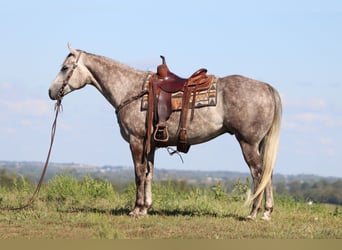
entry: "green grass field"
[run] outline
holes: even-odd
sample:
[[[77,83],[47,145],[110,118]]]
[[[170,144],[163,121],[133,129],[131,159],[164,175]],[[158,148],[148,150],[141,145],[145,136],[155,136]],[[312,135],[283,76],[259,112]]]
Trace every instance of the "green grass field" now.
[[[317,204],[310,205],[304,202],[296,201],[290,197],[276,197],[274,214],[271,221],[249,221],[244,219],[250,209],[243,207],[245,186],[237,182],[236,189],[230,194],[226,194],[221,188],[219,183],[211,189],[196,187],[185,189],[174,182],[155,183],[153,187],[154,204],[149,216],[137,219],[131,218],[127,215],[134,203],[135,189],[133,184],[128,186],[124,192],[116,192],[108,181],[100,180],[95,180],[87,176],[80,181],[71,176],[65,175],[58,175],[44,185],[38,198],[32,207],[19,211],[0,211],[0,239],[342,239],[342,207],[333,205]],[[13,188],[0,188],[0,201],[2,206],[17,206],[27,201],[35,188],[23,179],[14,182]]]

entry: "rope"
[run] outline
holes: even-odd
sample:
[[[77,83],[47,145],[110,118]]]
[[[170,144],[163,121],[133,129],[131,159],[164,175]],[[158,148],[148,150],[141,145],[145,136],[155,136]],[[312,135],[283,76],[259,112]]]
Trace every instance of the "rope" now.
[[[179,151],[174,149],[169,146],[166,148],[166,149],[170,156],[174,156],[172,155],[177,154],[180,158],[182,162],[183,164],[184,162],[184,161],[182,157],[182,156]]]
[[[26,204],[22,205],[18,207],[4,207],[0,206],[0,210],[5,210],[10,211],[21,210],[29,207],[32,206],[40,190],[47,170],[54,141],[56,130],[57,124],[57,120],[59,112],[62,111],[61,98],[58,98],[58,99],[55,105],[55,117],[52,126],[51,133],[50,144],[46,160],[43,169],[42,173],[36,188],[33,194]]]
[[[0,206],[0,210],[14,211],[15,210],[21,210],[26,208],[32,206],[35,200],[38,195],[42,185],[47,169],[49,162],[56,131],[58,114],[63,110],[61,102],[64,95],[64,89],[68,83],[74,72],[74,71],[78,65],[78,62],[83,52],[79,50],[79,54],[77,56],[73,66],[64,80],[62,85],[58,93],[57,97],[57,101],[54,108],[55,110],[55,117],[52,125],[51,132],[50,144],[46,160],[43,169],[42,173],[36,188],[33,194],[26,204],[22,205],[18,207],[4,207]]]

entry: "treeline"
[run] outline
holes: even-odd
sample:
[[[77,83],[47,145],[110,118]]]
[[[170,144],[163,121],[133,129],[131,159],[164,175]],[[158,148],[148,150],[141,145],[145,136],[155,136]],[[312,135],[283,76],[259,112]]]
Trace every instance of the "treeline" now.
[[[312,181],[313,182],[295,180],[288,183],[283,182],[279,182],[274,185],[275,190],[278,195],[289,195],[301,200],[311,202],[309,201],[323,203],[337,204],[342,205],[342,180],[340,179],[333,181],[328,181],[324,179],[320,179],[322,180]]]
[[[280,178],[278,175],[273,181],[274,193],[279,196],[289,196],[293,197],[297,200],[308,202],[326,203],[342,205],[342,179],[320,178],[304,178],[296,179],[295,177],[287,178]],[[184,172],[181,175],[163,170],[156,172],[154,182],[157,183],[172,185],[180,191],[188,191],[194,188],[199,187],[209,188],[215,193],[222,191],[227,194],[236,194],[240,195],[253,185],[251,179],[247,174],[241,177],[235,176],[233,179],[230,174],[228,178],[221,172],[217,178],[208,177],[202,172],[201,177],[197,176],[197,179],[191,179],[191,173]],[[125,170],[114,172],[92,172],[88,173],[84,172],[80,172],[75,169],[70,169],[62,172],[81,180],[86,174],[93,178],[102,180],[105,179],[111,183],[114,190],[120,193],[125,191],[134,181],[134,173],[130,170]],[[13,172],[7,169],[0,169],[0,187],[11,188],[20,186],[21,180],[25,179],[25,182],[30,183],[34,185],[37,181],[39,174],[34,174],[35,178],[32,178],[32,171],[30,174]],[[45,180],[47,181],[60,172],[50,173]]]
[[[297,180],[284,181],[282,180],[277,180],[273,182],[273,188],[275,195],[282,196],[290,196],[294,198],[299,201],[321,203],[326,203],[338,205],[342,205],[342,179],[329,180],[329,179],[317,179],[305,181]],[[251,187],[252,182],[249,177],[242,180],[238,178],[237,180],[227,180],[222,183],[221,184],[226,193],[230,193],[234,192],[238,188],[245,191],[246,187]]]

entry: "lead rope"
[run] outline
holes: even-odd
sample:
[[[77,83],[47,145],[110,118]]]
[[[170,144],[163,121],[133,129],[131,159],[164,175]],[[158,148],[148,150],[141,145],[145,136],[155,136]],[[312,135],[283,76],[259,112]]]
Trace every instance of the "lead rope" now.
[[[20,210],[24,209],[33,205],[34,202],[37,195],[38,195],[42,185],[47,169],[49,162],[56,131],[58,114],[63,110],[62,104],[61,104],[63,96],[64,96],[64,89],[68,83],[68,82],[73,74],[74,71],[78,65],[78,62],[83,52],[84,51],[79,51],[79,53],[74,64],[72,68],[69,72],[67,76],[63,81],[63,83],[58,93],[57,97],[57,101],[54,108],[55,112],[55,117],[52,126],[51,133],[50,144],[46,160],[43,169],[42,173],[36,188],[33,194],[26,204],[22,205],[18,207],[4,207],[0,206],[0,210],[8,210],[6,211]]]
[[[55,117],[52,125],[51,134],[50,144],[46,160],[43,169],[42,173],[36,188],[33,194],[26,204],[22,205],[18,207],[4,207],[0,206],[0,210],[5,210],[10,211],[21,210],[29,207],[32,206],[40,190],[46,173],[50,158],[51,153],[56,131],[57,121],[58,115],[61,110],[62,112],[62,108],[61,101],[62,99],[60,95],[59,96],[55,105]]]
[[[41,188],[47,169],[49,162],[56,131],[58,114],[63,110],[61,102],[64,94],[64,89],[72,75],[74,71],[77,66],[77,63],[79,59],[82,52],[80,52],[79,56],[78,56],[75,64],[67,76],[64,80],[60,90],[59,91],[56,99],[57,99],[54,109],[55,111],[55,117],[52,126],[51,131],[50,144],[46,160],[43,169],[42,173],[36,188],[33,194],[26,204],[22,205],[18,207],[4,207],[0,206],[0,210],[14,211],[15,210],[21,210],[26,208],[32,206]]]
[[[57,96],[57,100],[55,104],[54,111],[55,109],[55,117],[52,126],[51,131],[50,144],[46,160],[43,169],[42,173],[36,188],[33,194],[26,204],[22,205],[18,207],[4,207],[0,206],[0,210],[14,211],[15,210],[21,210],[26,208],[32,206],[41,188],[47,169],[49,162],[56,131],[57,123],[57,119],[59,114],[63,109],[62,104],[61,104],[64,93],[64,89],[72,75],[74,71],[77,66],[77,63],[79,59],[82,52],[80,52],[79,56],[78,56],[75,64],[72,69],[64,80],[60,90]]]

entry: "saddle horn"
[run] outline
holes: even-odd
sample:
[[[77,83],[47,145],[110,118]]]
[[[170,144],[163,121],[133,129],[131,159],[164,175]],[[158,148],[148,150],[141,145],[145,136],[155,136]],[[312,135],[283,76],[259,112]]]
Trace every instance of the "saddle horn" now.
[[[160,56],[162,60],[162,64],[166,64],[166,60],[164,56],[162,55],[160,55]]]
[[[167,68],[165,57],[161,55],[160,56],[162,60],[162,64],[157,67],[157,74],[160,75],[158,76],[162,78],[166,77],[169,71],[168,66]]]

